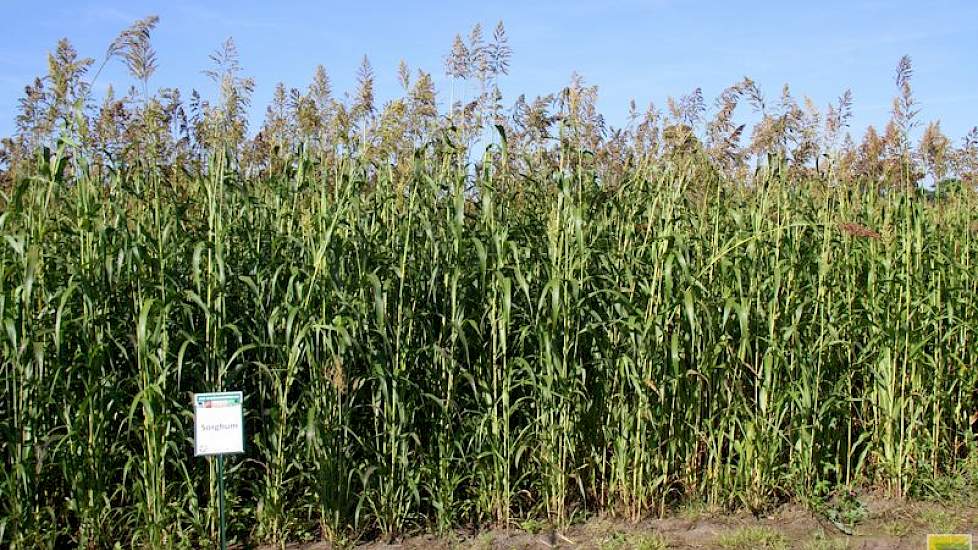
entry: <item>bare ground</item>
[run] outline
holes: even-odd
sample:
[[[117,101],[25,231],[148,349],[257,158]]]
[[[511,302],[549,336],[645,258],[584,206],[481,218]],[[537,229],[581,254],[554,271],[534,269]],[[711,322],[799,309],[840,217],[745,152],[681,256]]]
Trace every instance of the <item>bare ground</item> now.
[[[372,542],[355,547],[368,550],[395,549],[441,550],[454,549],[490,550],[501,549],[537,549],[570,548],[612,550],[636,548],[645,550],[672,549],[805,549],[809,550],[870,549],[914,550],[926,548],[927,533],[968,533],[978,540],[978,494],[972,500],[950,506],[936,503],[892,501],[878,497],[860,497],[866,511],[865,517],[852,526],[849,535],[828,520],[798,505],[786,505],[766,516],[756,517],[749,514],[722,515],[686,510],[666,518],[633,523],[611,518],[595,518],[560,531],[530,527],[533,532],[522,530],[492,530],[473,535],[460,532],[449,536],[416,536],[393,543]],[[333,548],[329,543],[288,545],[289,550],[329,550]]]

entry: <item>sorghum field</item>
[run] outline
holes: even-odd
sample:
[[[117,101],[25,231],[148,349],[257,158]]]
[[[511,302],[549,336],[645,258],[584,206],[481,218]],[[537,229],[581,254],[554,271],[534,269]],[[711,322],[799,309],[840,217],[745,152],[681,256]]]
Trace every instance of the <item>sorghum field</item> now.
[[[283,545],[289,541],[375,542],[414,534],[541,524],[562,527],[595,515],[645,521],[694,502],[720,511],[760,513],[790,501],[823,513],[860,490],[898,499],[925,499],[977,487],[978,373],[978,129],[958,142],[922,122],[912,92],[910,58],[898,63],[892,119],[883,132],[850,130],[851,94],[823,110],[785,90],[768,98],[747,78],[708,102],[699,91],[635,113],[627,128],[609,129],[595,109],[597,89],[578,78],[553,95],[504,103],[497,89],[511,56],[503,27],[457,39],[444,68],[459,85],[435,94],[431,74],[402,67],[403,97],[376,105],[371,67],[365,57],[356,90],[342,100],[321,68],[308,89],[280,88],[261,128],[247,128],[252,86],[230,40],[212,58],[217,99],[147,86],[155,67],[151,16],[123,32],[99,60],[84,59],[64,40],[51,53],[48,73],[26,88],[16,135],[4,141],[0,178],[0,545],[14,547],[209,547],[217,540],[216,470],[212,460],[193,457],[192,393],[230,388],[245,392],[246,453],[227,458],[229,536],[238,543]],[[125,63],[135,84],[127,94],[95,97],[93,84],[103,63]]]

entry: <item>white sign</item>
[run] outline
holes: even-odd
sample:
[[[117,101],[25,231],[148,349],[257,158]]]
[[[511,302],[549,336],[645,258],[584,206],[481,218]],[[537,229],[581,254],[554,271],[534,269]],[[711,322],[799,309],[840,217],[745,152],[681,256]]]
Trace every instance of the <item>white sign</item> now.
[[[194,393],[195,437],[195,456],[208,455],[242,453],[244,442],[243,413],[243,393],[239,391],[235,392]]]

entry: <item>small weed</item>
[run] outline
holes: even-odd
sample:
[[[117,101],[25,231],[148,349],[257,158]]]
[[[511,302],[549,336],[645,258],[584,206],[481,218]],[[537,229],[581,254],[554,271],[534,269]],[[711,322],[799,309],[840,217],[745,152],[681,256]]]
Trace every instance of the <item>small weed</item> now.
[[[615,533],[608,539],[602,542],[599,547],[602,550],[665,550],[668,546],[664,539],[658,534],[635,534]]]
[[[852,535],[854,526],[867,517],[868,511],[864,505],[860,502],[853,491],[845,490],[827,502],[821,501],[812,505],[815,511],[823,515],[840,530],[848,535]]]
[[[478,536],[475,541],[475,546],[480,549],[485,550],[491,550],[493,546],[493,536],[489,533],[483,533]]]
[[[683,519],[690,520],[696,520],[710,513],[709,507],[703,502],[699,500],[690,500],[682,505],[677,511],[677,516]]]
[[[548,528],[548,523],[535,519],[531,518],[523,521],[520,525],[520,529],[532,535],[539,534]]]
[[[816,532],[811,540],[804,544],[803,548],[806,550],[845,550],[849,548],[849,543],[845,538],[833,537],[829,537],[824,531],[820,530]]]
[[[959,504],[971,502],[974,494],[978,489],[978,457],[973,454],[955,466],[952,472],[934,477],[922,479],[913,495],[923,500],[948,504]]]
[[[780,550],[788,548],[787,540],[781,533],[766,527],[743,527],[732,532],[719,535],[716,541],[720,547],[735,550]]]
[[[897,518],[887,520],[881,524],[881,530],[886,534],[897,537],[905,537],[912,531],[912,527],[908,520]]]
[[[919,520],[927,527],[928,531],[935,533],[954,533],[958,529],[959,519],[954,515],[942,509],[924,509],[919,516]]]

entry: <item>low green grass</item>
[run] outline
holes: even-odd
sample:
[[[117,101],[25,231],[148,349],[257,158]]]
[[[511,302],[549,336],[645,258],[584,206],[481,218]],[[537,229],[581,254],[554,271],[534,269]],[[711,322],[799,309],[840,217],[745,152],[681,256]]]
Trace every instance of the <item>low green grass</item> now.
[[[602,550],[665,550],[668,546],[666,541],[661,535],[653,533],[617,533],[600,542],[598,547]]]
[[[718,535],[715,542],[722,548],[730,550],[786,550],[788,546],[788,541],[782,533],[772,528],[761,526],[751,526],[749,527],[742,527],[730,532]]]
[[[957,533],[960,526],[960,519],[954,512],[941,508],[926,508],[920,512],[917,519],[923,524],[930,533],[941,534],[946,534]]]
[[[801,548],[804,550],[846,550],[850,548],[850,543],[845,537],[833,536],[829,536],[823,530],[818,530],[813,534],[809,540],[803,542]]]

